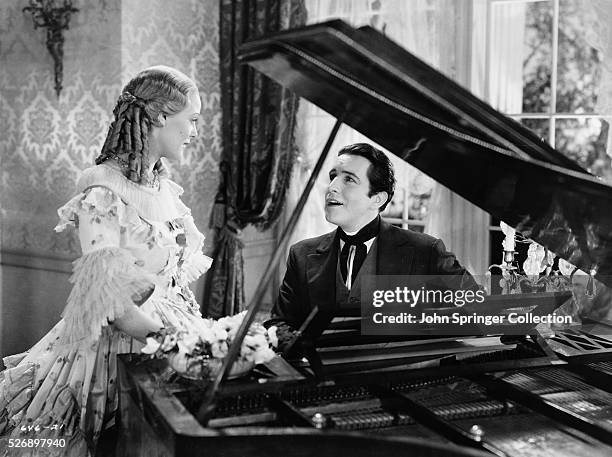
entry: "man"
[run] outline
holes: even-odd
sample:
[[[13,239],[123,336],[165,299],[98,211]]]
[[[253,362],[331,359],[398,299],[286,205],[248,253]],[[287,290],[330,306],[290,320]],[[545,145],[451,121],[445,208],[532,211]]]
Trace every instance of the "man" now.
[[[360,307],[360,278],[367,274],[384,275],[442,275],[453,275],[448,287],[474,289],[478,287],[471,276],[456,260],[453,254],[446,251],[443,242],[428,235],[395,227],[381,220],[379,215],[393,197],[395,186],[394,169],[388,157],[381,151],[368,144],[360,143],[347,146],[340,150],[334,165],[329,174],[330,181],[325,198],[325,219],[338,226],[337,230],[321,236],[301,241],[291,247],[286,272],[272,316],[267,325],[278,325],[279,331],[280,351],[292,338],[294,333],[308,319],[314,307],[319,309],[307,326],[306,337],[310,340],[317,338],[329,324],[337,310]]]

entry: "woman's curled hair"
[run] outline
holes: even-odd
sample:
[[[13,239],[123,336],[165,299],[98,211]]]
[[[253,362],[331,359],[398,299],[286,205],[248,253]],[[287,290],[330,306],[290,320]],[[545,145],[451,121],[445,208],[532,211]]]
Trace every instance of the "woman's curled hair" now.
[[[100,154],[94,162],[98,165],[110,159],[116,159],[125,171],[126,177],[132,181],[143,184],[148,184],[146,171],[149,167],[149,136],[152,126],[161,127],[160,118],[178,113],[184,109],[187,103],[189,94],[197,89],[194,82],[184,74],[177,70],[164,66],[154,66],[146,69],[137,74],[123,89],[113,111],[114,119],[110,125],[105,141]]]

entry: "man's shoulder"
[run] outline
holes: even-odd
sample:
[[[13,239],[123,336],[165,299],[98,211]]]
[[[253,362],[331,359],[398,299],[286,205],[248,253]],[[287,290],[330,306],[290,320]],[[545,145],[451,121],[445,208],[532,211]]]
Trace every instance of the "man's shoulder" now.
[[[394,238],[417,248],[431,248],[438,240],[438,239],[430,235],[408,229],[403,229],[389,224],[387,229],[385,232],[387,237]]]
[[[334,231],[318,236],[302,240],[298,242],[291,246],[291,250],[299,254],[311,252],[315,250],[320,247],[333,242],[336,233],[335,229]]]
[[[403,229],[386,223],[386,229],[381,234],[382,236],[399,241],[403,244],[407,244],[414,247],[426,249],[432,247],[439,239],[427,234],[407,229]],[[305,254],[326,246],[332,243],[336,234],[335,229],[334,231],[318,236],[302,240],[292,245],[291,250],[298,254]]]

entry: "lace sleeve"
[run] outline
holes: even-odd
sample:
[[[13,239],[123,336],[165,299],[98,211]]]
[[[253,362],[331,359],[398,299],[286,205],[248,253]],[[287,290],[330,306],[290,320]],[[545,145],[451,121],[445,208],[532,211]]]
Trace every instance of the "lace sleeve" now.
[[[182,267],[182,272],[181,279],[186,284],[196,280],[210,268],[212,264],[212,259],[202,253],[204,245],[205,236],[199,232],[193,220],[192,216],[189,214],[183,218],[187,243],[187,257]]]
[[[60,219],[57,230],[73,224],[78,229],[83,255],[74,262],[71,280],[73,287],[62,315],[66,323],[66,334],[72,341],[84,338],[98,339],[103,327],[122,315],[134,301],[151,289],[153,282],[150,274],[145,271],[131,252],[123,247],[122,238],[129,225],[142,223],[138,216],[110,190],[99,186],[88,190],[73,199],[59,211]]]

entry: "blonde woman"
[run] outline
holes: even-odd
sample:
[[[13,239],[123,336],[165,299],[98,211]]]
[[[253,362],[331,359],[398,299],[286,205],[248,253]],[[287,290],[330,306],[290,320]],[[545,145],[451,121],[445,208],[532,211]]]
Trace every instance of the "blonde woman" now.
[[[193,81],[182,73],[169,67],[157,66],[141,71],[124,88],[114,109],[114,118],[96,165],[84,171],[78,182],[77,195],[58,211],[60,217],[57,232],[73,226],[78,232],[83,255],[75,262],[71,280],[73,287],[59,323],[28,352],[5,358],[6,370],[0,374],[0,440],[10,443],[5,452],[21,454],[76,456],[94,454],[100,434],[113,425],[117,406],[116,383],[116,354],[124,352],[138,352],[147,334],[168,326],[187,329],[201,321],[199,308],[187,285],[208,269],[212,260],[202,254],[204,237],[195,226],[189,210],[181,201],[182,189],[167,177],[162,159],[177,160],[182,150],[197,134],[196,123],[200,113],[201,103],[198,91]]]

